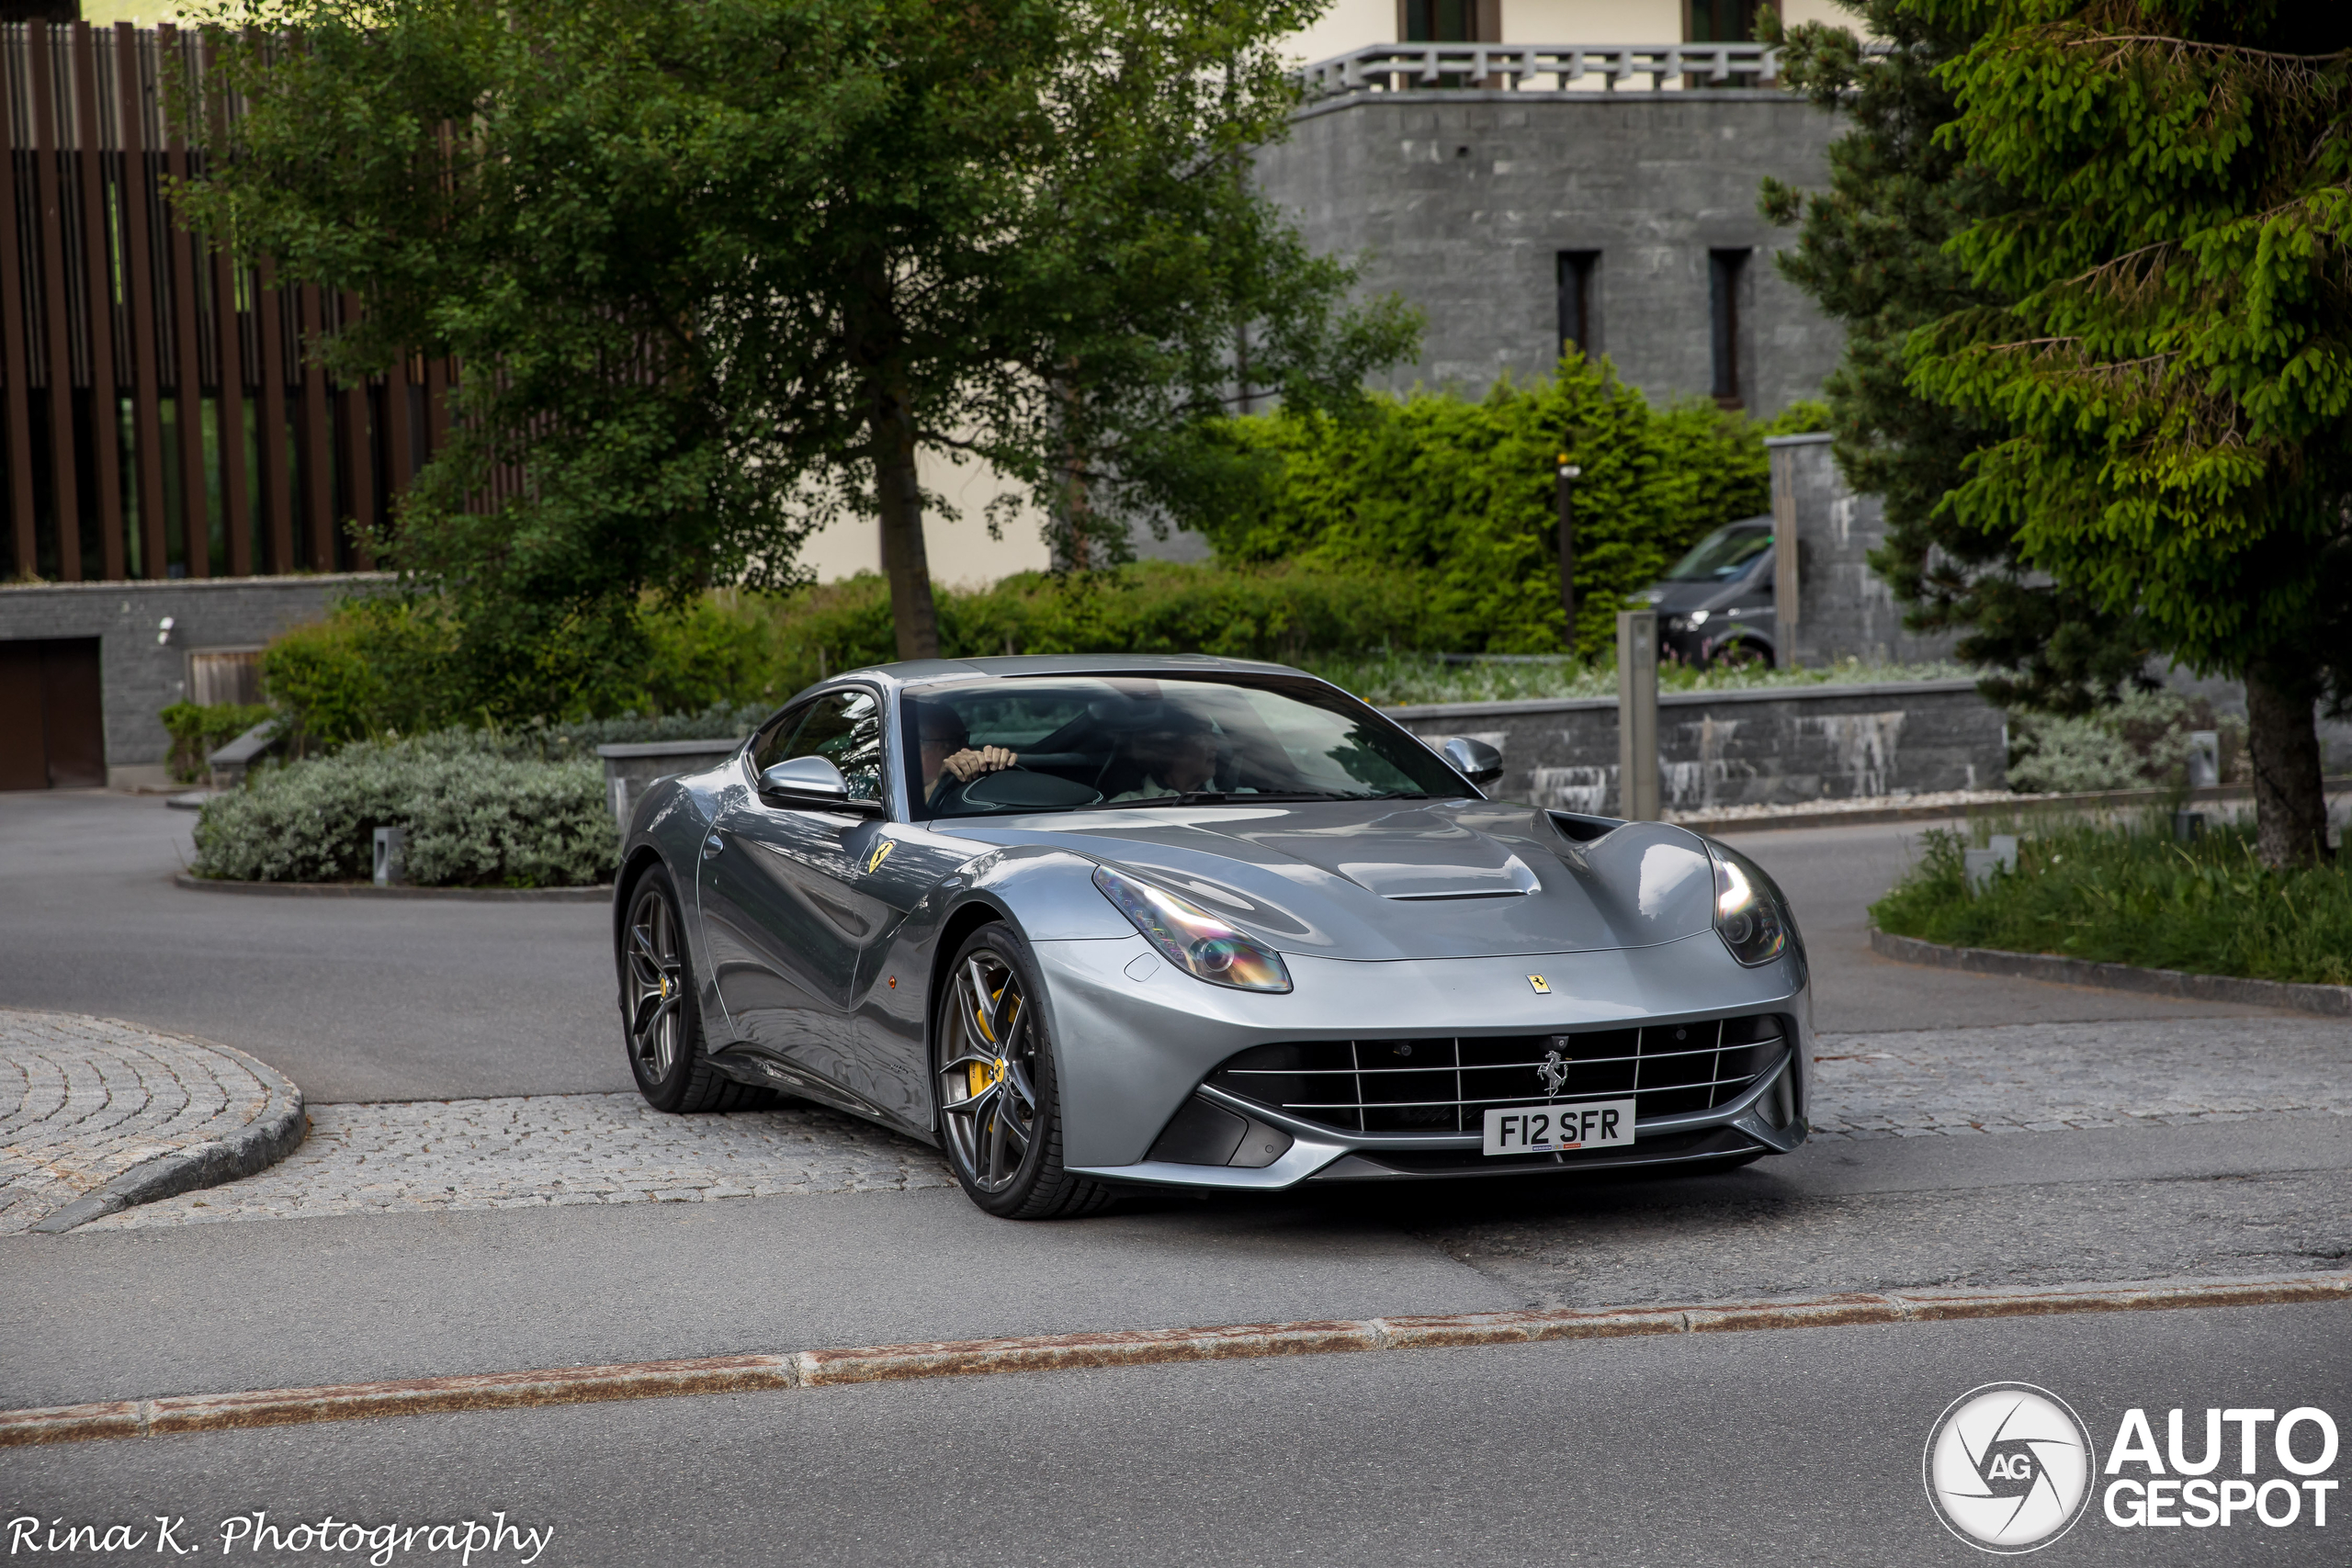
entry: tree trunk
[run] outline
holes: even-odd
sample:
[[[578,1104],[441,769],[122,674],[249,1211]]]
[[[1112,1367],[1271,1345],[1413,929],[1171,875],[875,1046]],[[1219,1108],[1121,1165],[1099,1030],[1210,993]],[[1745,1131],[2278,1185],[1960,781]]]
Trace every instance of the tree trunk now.
[[[2252,785],[2256,809],[2257,850],[2264,863],[2277,869],[2316,863],[2327,856],[2327,820],[2312,688],[2308,677],[2284,676],[2278,666],[2263,662],[2246,671]]]
[[[884,567],[890,589],[897,651],[900,660],[938,658],[939,637],[922,525],[922,497],[916,469],[916,439],[911,410],[903,389],[891,386],[878,395],[870,419]]]

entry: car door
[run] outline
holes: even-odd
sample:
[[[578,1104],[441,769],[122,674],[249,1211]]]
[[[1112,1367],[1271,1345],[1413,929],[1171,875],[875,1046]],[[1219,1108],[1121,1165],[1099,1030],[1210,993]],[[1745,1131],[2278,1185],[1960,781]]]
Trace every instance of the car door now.
[[[860,868],[883,840],[885,820],[877,816],[769,804],[751,788],[734,795],[713,826],[699,868],[700,906],[721,1003],[740,1042],[811,1081],[812,1090],[862,1106],[866,1102],[849,1011],[860,958],[894,916],[889,905],[860,890]],[[824,756],[840,769],[855,800],[887,801],[884,712],[880,693],[861,684],[824,693],[756,744],[750,760],[755,771],[799,756]]]

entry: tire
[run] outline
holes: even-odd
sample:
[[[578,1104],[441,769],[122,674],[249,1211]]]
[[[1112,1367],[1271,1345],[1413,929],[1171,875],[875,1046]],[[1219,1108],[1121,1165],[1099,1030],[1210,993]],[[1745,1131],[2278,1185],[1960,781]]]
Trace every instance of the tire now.
[[[1051,1046],[1042,1011],[1031,1004],[1043,991],[1035,962],[1018,932],[997,921],[975,931],[957,950],[936,1000],[933,1030],[939,1141],[959,1182],[977,1206],[997,1217],[1023,1220],[1073,1217],[1103,1208],[1114,1194],[1110,1187],[1069,1174],[1062,1162],[1062,1136]]]
[[[771,1103],[770,1091],[737,1083],[714,1067],[707,1058],[703,1023],[674,885],[665,868],[650,869],[632,889],[628,917],[621,931],[622,1027],[625,1051],[640,1094],[656,1111],[677,1113],[748,1109]]]

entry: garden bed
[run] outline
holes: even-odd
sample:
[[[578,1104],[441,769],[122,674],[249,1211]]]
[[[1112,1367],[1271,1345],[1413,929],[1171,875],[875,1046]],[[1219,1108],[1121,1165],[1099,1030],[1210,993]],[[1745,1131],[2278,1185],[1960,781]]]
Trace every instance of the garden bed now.
[[[2251,826],[2227,823],[2184,843],[2173,836],[2169,814],[2151,813],[2138,822],[2045,822],[2020,833],[2015,871],[1998,870],[1983,886],[1971,889],[1963,859],[1969,838],[1940,829],[1923,834],[1923,856],[1905,879],[1870,911],[1880,931],[1952,947],[2046,954],[2101,964],[2324,986],[2352,985],[2352,878],[2340,853],[2333,863],[2283,872],[2271,871],[2256,859]],[[1974,829],[1981,842],[1990,826],[1980,822]]]

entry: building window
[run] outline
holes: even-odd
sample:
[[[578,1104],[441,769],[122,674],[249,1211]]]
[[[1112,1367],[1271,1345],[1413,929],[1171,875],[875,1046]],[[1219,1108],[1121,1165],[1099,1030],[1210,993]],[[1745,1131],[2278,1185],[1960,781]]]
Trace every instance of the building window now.
[[[1556,288],[1557,292],[1558,351],[1563,355],[1571,350],[1581,351],[1588,358],[1598,355],[1597,274],[1600,254],[1597,250],[1563,251],[1557,254]]]
[[[1496,41],[1499,39],[1498,6],[1495,0],[1399,0],[1398,26],[1401,42],[1454,42]]]
[[[1755,17],[1757,0],[1684,0],[1684,42],[1747,42],[1755,40]]]
[[[1720,249],[1709,251],[1711,327],[1713,380],[1713,394],[1721,407],[1738,408],[1743,404],[1743,378],[1740,353],[1739,294],[1746,265],[1752,252],[1747,249]]]

